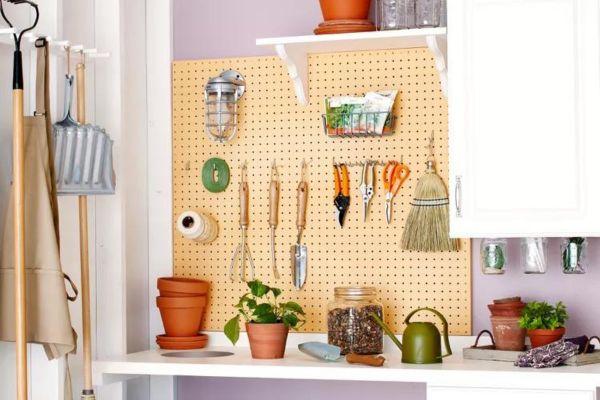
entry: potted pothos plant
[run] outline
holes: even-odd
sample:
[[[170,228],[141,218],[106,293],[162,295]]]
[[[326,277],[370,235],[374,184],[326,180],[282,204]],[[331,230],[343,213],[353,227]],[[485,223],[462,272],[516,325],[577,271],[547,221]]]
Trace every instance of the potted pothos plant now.
[[[565,324],[568,318],[568,314],[565,305],[559,301],[554,307],[546,302],[529,302],[523,310],[522,315],[519,321],[521,327],[527,329],[527,333],[530,338],[532,347],[539,347],[559,340],[565,335]]]
[[[247,283],[250,291],[242,296],[236,305],[237,315],[227,322],[224,328],[224,333],[235,346],[239,338],[241,317],[244,321],[249,340],[252,357],[259,359],[270,359],[283,358],[289,329],[297,329],[305,323],[305,312],[298,303],[291,301],[283,302],[279,299],[282,292],[280,289],[267,286],[259,280],[254,280]]]

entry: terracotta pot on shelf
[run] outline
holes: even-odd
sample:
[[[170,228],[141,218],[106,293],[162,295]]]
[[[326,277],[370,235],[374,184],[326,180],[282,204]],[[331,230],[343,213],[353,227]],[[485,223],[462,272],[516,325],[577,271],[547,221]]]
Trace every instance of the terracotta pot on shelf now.
[[[488,308],[490,311],[492,316],[503,317],[520,317],[524,308],[527,304],[520,301],[517,302],[503,303],[499,303],[489,304]]]
[[[565,335],[566,330],[563,326],[562,328],[552,329],[536,329],[528,330],[527,333],[530,339],[532,348],[540,347],[554,342],[559,340]]]
[[[206,302],[206,297],[201,296],[187,297],[159,297],[157,299],[157,305],[160,311],[161,317],[167,336],[174,337],[189,337],[197,335],[200,328]]]
[[[519,317],[492,316],[491,318],[492,330],[495,343],[496,349],[500,350],[515,351],[521,351],[525,349],[525,344],[526,330],[520,327],[519,322]]]
[[[263,324],[253,323],[246,323],[246,329],[248,336],[252,357],[256,359],[279,359],[284,357],[289,328],[282,323]]]
[[[321,10],[325,21],[336,20],[364,20],[368,18],[370,8],[371,0],[320,0]]]
[[[182,297],[205,296],[208,294],[209,286],[208,282],[195,279],[171,277],[158,278],[157,285],[161,297]]]

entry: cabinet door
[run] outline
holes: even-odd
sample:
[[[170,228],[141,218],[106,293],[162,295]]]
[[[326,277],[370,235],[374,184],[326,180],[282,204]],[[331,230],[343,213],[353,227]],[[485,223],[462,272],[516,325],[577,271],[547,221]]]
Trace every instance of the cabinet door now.
[[[477,388],[463,388],[441,387],[428,387],[427,394],[427,400],[447,400],[451,399],[472,400],[504,400],[508,399],[513,400],[596,400],[595,392],[591,391],[571,391],[553,390],[499,389]]]
[[[451,233],[454,237],[582,236],[600,236],[600,122],[600,43],[600,0],[449,0],[448,44],[449,86]]]

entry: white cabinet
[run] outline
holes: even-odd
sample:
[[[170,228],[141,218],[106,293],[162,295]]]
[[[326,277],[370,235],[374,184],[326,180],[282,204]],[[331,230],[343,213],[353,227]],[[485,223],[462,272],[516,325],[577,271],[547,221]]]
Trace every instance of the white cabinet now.
[[[600,13],[600,0],[449,0],[448,56],[449,88],[451,234],[456,237],[580,236],[600,236]]]
[[[469,388],[437,387],[428,387],[427,394],[427,400],[447,400],[451,399],[470,400],[504,400],[508,399],[513,400],[595,400],[596,396],[595,391],[582,391],[542,390],[516,389]]]

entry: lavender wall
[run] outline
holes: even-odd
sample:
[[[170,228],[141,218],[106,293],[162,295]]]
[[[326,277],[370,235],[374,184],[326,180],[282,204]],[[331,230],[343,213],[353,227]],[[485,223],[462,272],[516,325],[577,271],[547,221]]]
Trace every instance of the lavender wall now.
[[[255,46],[255,39],[261,37],[286,36],[310,34],[321,18],[318,0],[174,0],[174,58],[178,60],[252,56],[272,54],[269,49],[262,49]],[[569,334],[600,334],[600,320],[588,309],[600,301],[600,292],[596,288],[600,273],[594,266],[600,258],[600,240],[592,239],[589,248],[592,265],[589,274],[578,276],[564,276],[560,270],[558,240],[550,240],[550,269],[547,274],[538,276],[522,274],[519,264],[519,240],[509,240],[509,271],[503,276],[485,276],[480,272],[479,257],[479,240],[473,240],[473,332],[489,328],[487,305],[494,298],[519,295],[528,300],[565,301],[571,316],[568,326]],[[195,398],[201,387],[216,395],[205,399],[231,398],[236,396],[218,396],[215,388],[227,387],[236,390],[249,385],[260,385],[262,381],[233,381],[234,385],[220,385],[213,380],[185,378],[179,381],[180,399],[185,400]],[[400,390],[395,386],[393,393],[406,393],[406,400],[423,398],[413,385],[406,385]],[[324,390],[319,397],[319,384],[314,383],[302,387],[313,392],[311,399],[328,398]],[[379,398],[386,400],[389,392],[383,389]]]

